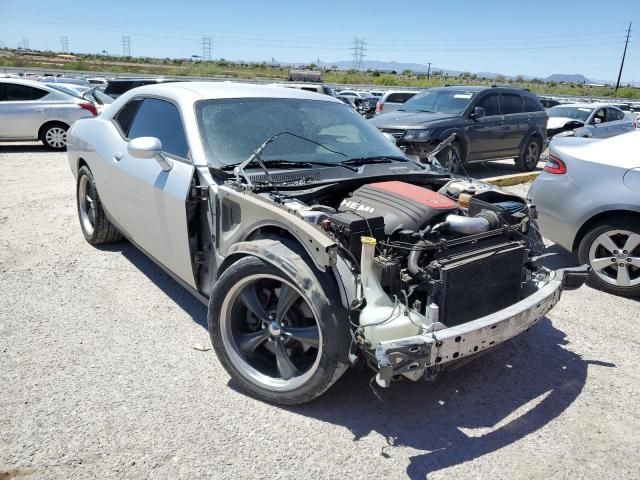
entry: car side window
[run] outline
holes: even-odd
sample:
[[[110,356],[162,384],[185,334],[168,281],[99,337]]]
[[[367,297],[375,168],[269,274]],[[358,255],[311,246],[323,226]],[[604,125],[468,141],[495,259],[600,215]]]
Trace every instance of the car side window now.
[[[499,115],[499,102],[497,93],[493,93],[488,95],[484,97],[478,102],[477,106],[484,108],[486,116],[490,116]]]
[[[600,119],[600,123],[604,123],[608,120],[606,118],[605,109],[604,108],[600,108],[595,114],[593,118],[593,122],[591,123],[596,123],[596,119]]]
[[[135,99],[130,101],[114,116],[113,121],[119,126],[122,133],[125,137],[128,137],[129,130],[131,126],[134,117],[142,101],[141,99]]]
[[[158,138],[162,144],[163,151],[169,154],[186,159],[188,155],[188,147],[182,121],[177,107],[173,104],[167,101],[153,98],[145,98],[137,110],[130,127],[127,137],[131,139],[135,138],[148,136]]]
[[[616,121],[621,120],[624,118],[624,114],[622,111],[615,109],[611,108],[607,108],[607,121]]]
[[[388,96],[386,101],[390,103],[404,103],[415,95],[416,94],[400,93],[395,93]]]
[[[543,107],[537,103],[534,99],[528,96],[524,96],[524,111],[527,112],[533,112],[542,111]]]
[[[512,114],[523,113],[523,108],[521,96],[516,94],[512,94],[504,93],[502,96],[502,113],[506,115]]]
[[[6,83],[0,91],[0,101],[28,101],[41,99],[49,93],[48,91],[26,85]]]

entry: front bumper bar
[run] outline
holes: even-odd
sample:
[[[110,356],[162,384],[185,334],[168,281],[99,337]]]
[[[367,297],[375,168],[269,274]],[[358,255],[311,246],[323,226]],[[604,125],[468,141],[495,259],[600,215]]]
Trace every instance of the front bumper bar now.
[[[551,271],[547,282],[530,295],[517,303],[497,312],[463,324],[433,332],[400,339],[382,342],[378,346],[375,353],[378,369],[377,380],[380,385],[388,385],[392,377],[396,375],[423,372],[425,368],[438,366],[463,359],[498,345],[528,329],[557,304],[563,291],[579,288],[585,281],[589,272],[589,267],[581,267]]]

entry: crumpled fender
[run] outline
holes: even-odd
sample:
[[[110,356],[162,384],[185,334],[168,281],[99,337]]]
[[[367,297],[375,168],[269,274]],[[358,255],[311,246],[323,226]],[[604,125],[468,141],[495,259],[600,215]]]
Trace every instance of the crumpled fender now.
[[[329,357],[346,365],[351,339],[348,312],[342,304],[340,291],[332,274],[328,272],[322,272],[313,267],[313,262],[280,241],[271,239],[260,239],[246,242],[239,242],[232,245],[228,251],[228,255],[223,264],[223,268],[237,259],[247,256],[257,257],[273,265],[287,275],[314,304],[320,311],[315,312],[318,320],[322,325],[322,329],[325,340],[323,348]]]

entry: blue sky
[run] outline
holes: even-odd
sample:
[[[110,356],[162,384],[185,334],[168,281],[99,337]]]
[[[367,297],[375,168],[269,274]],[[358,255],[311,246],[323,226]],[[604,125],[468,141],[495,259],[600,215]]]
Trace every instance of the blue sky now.
[[[68,0],[0,0],[0,45],[17,47],[26,36],[32,49],[61,49],[61,35],[67,35],[70,51],[122,53],[121,36],[129,35],[133,56],[186,57],[202,53],[202,36],[212,36],[212,57],[238,60],[304,62],[349,60],[353,37],[358,36],[367,42],[367,59],[374,60],[425,63],[429,61],[435,66],[448,69],[546,76],[553,73],[581,73],[592,79],[615,80],[622,52],[626,27],[631,20],[640,30],[640,1],[611,2],[584,0],[578,2],[539,0],[535,2],[469,1],[390,2],[386,1],[357,2],[326,0],[320,2],[239,0],[222,2],[197,0],[176,2],[141,0],[72,1]],[[623,81],[640,83],[640,36],[632,32]]]

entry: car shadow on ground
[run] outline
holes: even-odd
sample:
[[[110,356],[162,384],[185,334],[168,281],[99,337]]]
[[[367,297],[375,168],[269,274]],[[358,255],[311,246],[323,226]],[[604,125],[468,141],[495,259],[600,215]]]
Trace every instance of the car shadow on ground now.
[[[566,335],[545,317],[529,331],[454,371],[441,375],[433,383],[404,381],[396,382],[388,389],[372,388],[373,373],[368,369],[348,371],[335,385],[319,398],[308,404],[285,408],[290,412],[346,428],[356,441],[374,432],[386,439],[386,445],[380,449],[379,455],[384,458],[405,454],[407,448],[413,450],[407,470],[408,478],[426,478],[430,473],[460,464],[499,450],[539,430],[563,413],[579,396],[586,382],[589,365],[603,367],[616,367],[604,360],[582,358],[580,354],[569,349]],[[120,252],[202,327],[207,329],[207,312],[205,307],[159,267],[129,242],[124,241],[102,247],[107,251]],[[575,259],[558,247],[548,249],[556,253],[546,265],[555,268],[574,265]],[[237,383],[230,379],[228,387],[239,390]]]
[[[32,143],[22,144],[18,143],[14,144],[10,143],[0,143],[0,154],[7,153],[33,153],[48,152],[57,153],[45,147],[42,143]]]
[[[395,449],[405,447],[418,451],[411,456],[407,471],[408,478],[423,479],[433,472],[457,465],[501,449],[539,430],[563,413],[579,396],[585,384],[589,365],[616,367],[604,361],[583,359],[580,355],[565,347],[569,344],[563,332],[553,326],[546,317],[528,332],[512,340],[502,347],[438,378],[434,383],[401,381],[387,389],[378,390],[380,401],[370,388],[371,371],[349,372],[323,396],[310,404],[288,408],[293,412],[347,428],[355,441],[374,432],[386,439],[386,445],[378,452],[383,458],[393,457]]]

